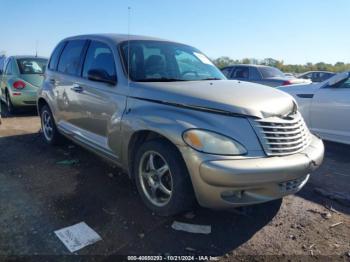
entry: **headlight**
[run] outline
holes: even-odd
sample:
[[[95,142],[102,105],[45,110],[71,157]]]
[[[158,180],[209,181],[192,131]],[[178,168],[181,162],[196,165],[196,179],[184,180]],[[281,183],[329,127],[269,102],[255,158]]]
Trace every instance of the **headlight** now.
[[[247,151],[241,144],[234,140],[226,136],[213,132],[205,130],[199,129],[189,129],[183,133],[183,139],[187,145],[198,151],[211,154],[224,155],[242,155],[247,153]]]

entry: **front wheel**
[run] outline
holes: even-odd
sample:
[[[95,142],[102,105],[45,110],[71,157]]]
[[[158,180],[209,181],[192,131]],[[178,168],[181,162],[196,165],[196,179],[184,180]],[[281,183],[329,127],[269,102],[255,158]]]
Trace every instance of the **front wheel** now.
[[[148,141],[141,145],[136,155],[136,159],[134,169],[137,188],[140,195],[144,203],[154,212],[159,215],[166,216],[174,215],[191,208],[195,202],[192,185],[186,166],[179,152],[176,147],[167,141],[162,139]]]
[[[43,136],[45,141],[49,144],[55,145],[59,144],[62,140],[62,136],[61,135],[58,131],[52,114],[50,108],[46,105],[41,109],[40,113],[42,129]]]

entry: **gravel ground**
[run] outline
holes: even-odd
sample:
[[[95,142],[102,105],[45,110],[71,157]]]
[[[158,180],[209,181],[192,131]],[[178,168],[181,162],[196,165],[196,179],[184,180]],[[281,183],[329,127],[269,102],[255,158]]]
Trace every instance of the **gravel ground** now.
[[[278,260],[293,261],[316,260],[327,261],[332,260],[346,261],[350,260],[350,203],[349,199],[350,171],[350,147],[338,144],[326,143],[326,156],[323,166],[313,174],[309,182],[301,192],[277,201],[241,209],[222,211],[215,211],[196,207],[192,212],[169,218],[157,217],[146,209],[137,194],[134,184],[115,167],[89,152],[69,142],[59,148],[46,145],[40,135],[40,122],[34,111],[11,116],[4,114],[0,134],[0,260],[15,258],[31,259],[36,262],[39,258],[50,260],[78,260],[82,256],[62,256],[71,254],[53,233],[55,230],[84,221],[100,235],[103,240],[78,251],[75,255],[87,255],[83,259],[103,260],[112,255],[208,255],[217,256],[221,261],[241,260],[264,261]],[[212,233],[208,235],[194,234],[172,230],[171,225],[174,220],[203,225],[211,225]],[[74,165],[64,165],[56,163],[63,160],[76,160]]]

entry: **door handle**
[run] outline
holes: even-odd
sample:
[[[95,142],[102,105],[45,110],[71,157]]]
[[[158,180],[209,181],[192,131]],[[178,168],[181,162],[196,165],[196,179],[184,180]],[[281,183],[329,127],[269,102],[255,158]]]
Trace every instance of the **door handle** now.
[[[56,85],[56,80],[54,79],[49,79],[49,83],[54,85],[55,83]]]
[[[83,92],[83,87],[79,86],[81,85],[74,84],[72,88],[70,89],[73,90],[75,92],[79,93]]]

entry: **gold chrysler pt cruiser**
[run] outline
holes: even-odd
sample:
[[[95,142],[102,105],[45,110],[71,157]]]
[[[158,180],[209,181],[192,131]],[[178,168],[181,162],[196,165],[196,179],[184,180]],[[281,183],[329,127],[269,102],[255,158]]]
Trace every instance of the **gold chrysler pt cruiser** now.
[[[48,144],[58,144],[63,136],[117,164],[134,180],[143,202],[153,211],[160,215],[172,215],[190,208],[196,201],[202,206],[212,208],[227,208],[260,203],[276,199],[295,193],[305,185],[312,171],[319,167],[323,159],[324,147],[321,140],[309,132],[293,98],[284,92],[262,85],[226,79],[205,55],[197,49],[187,45],[149,37],[111,34],[73,36],[60,42],[51,55],[42,87],[39,91],[37,104],[42,124],[43,136]]]

